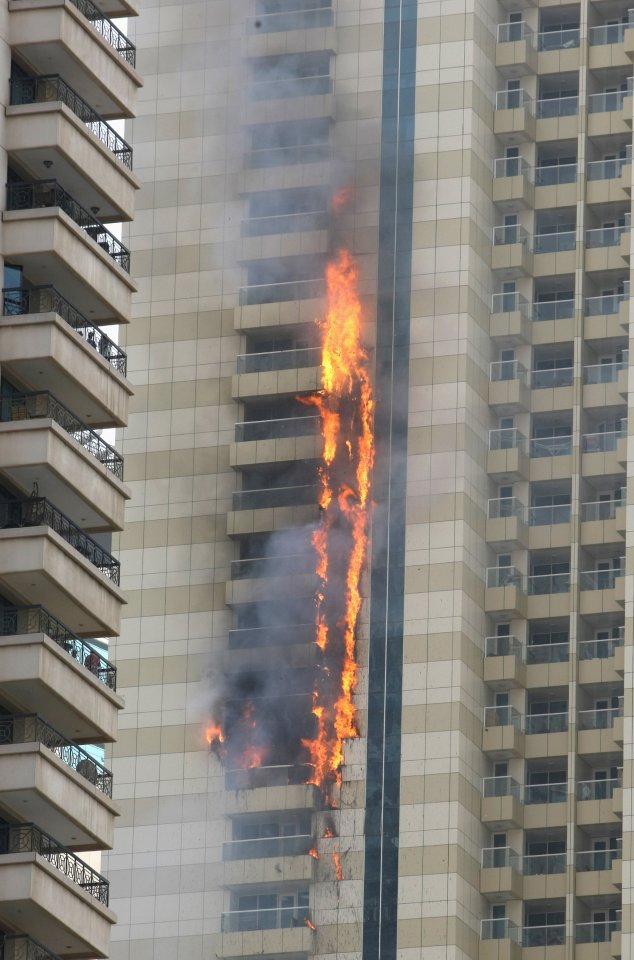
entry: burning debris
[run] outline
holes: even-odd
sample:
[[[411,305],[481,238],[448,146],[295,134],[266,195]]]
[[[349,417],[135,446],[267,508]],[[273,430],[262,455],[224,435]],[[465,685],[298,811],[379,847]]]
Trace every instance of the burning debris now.
[[[335,868],[335,873],[337,881],[343,880],[343,872],[341,862],[340,855],[337,851],[333,851],[332,856],[333,863]]]

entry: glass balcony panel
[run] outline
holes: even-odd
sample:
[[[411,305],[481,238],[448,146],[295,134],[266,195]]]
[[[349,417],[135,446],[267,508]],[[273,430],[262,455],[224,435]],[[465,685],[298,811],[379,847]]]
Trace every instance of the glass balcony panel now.
[[[512,449],[516,448],[523,449],[525,442],[525,437],[515,428],[501,428],[489,430],[489,449],[493,450]]]
[[[565,456],[571,454],[572,444],[572,436],[556,436],[554,437],[532,438],[529,443],[529,457],[535,458]]]
[[[323,278],[311,279],[248,285],[240,288],[240,305],[260,305],[269,303],[286,302],[294,300],[317,299],[323,296],[325,289]]]
[[[586,246],[589,248],[598,248],[618,245],[622,234],[629,228],[624,225],[615,226],[586,230]]]
[[[250,859],[259,859],[271,857],[282,857],[307,855],[316,842],[310,835],[295,835],[228,841],[223,844],[223,861]]]
[[[521,717],[518,711],[510,706],[507,705],[503,706],[490,706],[484,708],[484,723],[485,727],[493,727],[512,726],[519,731],[521,723]]]
[[[564,231],[566,232],[547,233],[535,234],[533,238],[533,249],[535,253],[553,253],[574,250],[576,245],[576,235],[574,231]]]
[[[621,859],[622,854],[620,844],[614,849],[581,851],[576,854],[576,869],[582,871],[595,871],[610,870],[614,860]]]
[[[565,944],[565,924],[559,925],[537,926],[527,926],[522,929],[522,933],[521,942],[523,947],[542,947]]]
[[[531,29],[525,21],[508,22],[497,24],[497,43],[516,42],[525,39],[532,38],[533,35]]]
[[[504,157],[500,158],[496,158],[494,162],[494,176],[496,179],[500,178],[515,177],[521,175],[527,175],[529,170],[527,162],[522,157]]]
[[[543,51],[567,49],[578,47],[580,42],[580,33],[579,28],[573,28],[565,29],[561,29],[541,32],[538,35],[538,50]]]
[[[622,109],[623,102],[629,91],[619,91],[590,94],[587,99],[587,107],[589,113],[595,113],[612,112]]]
[[[526,93],[523,89],[518,89],[514,90],[502,90],[496,92],[496,110],[502,110],[524,108],[531,110],[532,102]]]
[[[616,362],[591,365],[584,367],[584,383],[588,384],[607,383],[612,383],[618,380],[619,371],[626,368],[627,364],[626,360]]]
[[[294,907],[280,907],[246,910],[235,910],[222,913],[221,918],[221,929],[223,933],[236,932],[245,932],[307,926],[310,919],[310,911],[308,907],[292,906]]]
[[[616,179],[620,177],[624,165],[631,163],[631,158],[617,158],[605,160],[592,161],[587,164],[587,180],[601,180]]]
[[[620,919],[607,920],[603,921],[593,921],[575,924],[575,939],[577,943],[600,943],[609,941],[613,934],[621,930],[621,924]]]
[[[621,778],[617,778],[582,781],[578,782],[577,787],[577,799],[581,801],[591,800],[591,801],[611,799],[615,789],[621,787]]]
[[[575,116],[578,112],[579,100],[578,95],[541,99],[536,102],[536,116],[541,119],[562,117],[567,116]]]
[[[561,523],[569,522],[571,514],[571,508],[570,504],[559,504],[557,505],[533,506],[528,508],[528,521],[531,526],[551,525]]]
[[[492,919],[482,919],[480,936],[482,940],[495,940],[508,939],[515,943],[519,943],[520,937],[520,930],[514,923],[507,918],[496,918]]]
[[[519,312],[525,319],[528,319],[529,313],[529,306],[528,301],[517,292],[512,292],[508,293],[496,293],[492,295],[491,308],[491,312],[494,314],[515,312]]]
[[[585,312],[586,316],[590,316],[613,315],[618,313],[622,302],[628,298],[623,294],[615,294],[586,298],[585,303]]]
[[[307,29],[330,26],[333,21],[333,11],[330,5],[316,5],[312,8],[271,13],[259,14],[256,27],[252,20],[247,21],[248,31],[254,33],[268,33]]]
[[[509,847],[493,847],[481,849],[481,866],[485,869],[511,867],[518,869],[520,865],[520,859],[515,851]]]
[[[526,804],[537,804],[565,802],[567,795],[567,783],[536,784],[527,785],[524,789],[524,800]]]
[[[316,503],[319,488],[316,484],[275,488],[273,487],[250,490],[234,491],[232,495],[232,510],[250,510],[274,507],[305,505]]]
[[[528,234],[524,227],[518,224],[509,224],[494,227],[493,234],[493,245],[527,244],[528,240]]]
[[[538,389],[553,388],[572,385],[573,381],[573,366],[569,367],[562,367],[547,369],[539,369],[531,371],[531,388]]]
[[[525,717],[525,733],[531,735],[566,731],[568,728],[568,713],[566,712],[543,714],[530,714]]]
[[[485,656],[489,657],[493,657],[513,655],[521,656],[522,652],[522,645],[517,637],[505,635],[507,636],[491,636],[485,638]]]
[[[509,796],[519,801],[521,796],[521,789],[519,783],[509,776],[500,776],[496,777],[487,777],[483,779],[483,797],[505,797]]]
[[[576,182],[577,178],[577,163],[570,163],[568,164],[556,164],[543,166],[535,168],[535,186],[556,185]]]
[[[566,662],[569,658],[569,644],[565,641],[564,643],[542,644],[531,644],[526,647],[526,663],[530,664]]]
[[[526,509],[519,499],[512,497],[506,498],[501,498],[489,499],[488,504],[487,515],[489,519],[507,518],[515,516],[522,519]]]
[[[274,420],[259,420],[242,422],[235,425],[235,442],[313,435],[318,432],[319,418],[312,416],[299,416],[297,417]]]
[[[614,652],[617,647],[623,646],[623,637],[596,639],[580,641],[578,645],[578,652],[580,660],[607,659],[613,656]]]
[[[229,769],[225,771],[225,789],[229,790],[252,789],[302,784],[307,783],[314,770],[309,764],[281,764],[259,767]]]
[[[271,556],[231,561],[231,579],[247,579],[280,576],[290,576],[314,573],[315,569],[314,556],[301,554],[286,556]]]
[[[623,717],[623,705],[622,702],[619,706],[602,709],[584,710],[578,712],[578,725],[580,730],[601,729],[609,729],[613,726],[615,717]]]
[[[570,318],[574,316],[575,303],[574,299],[564,300],[541,301],[533,303],[533,320],[538,321],[558,320]]]
[[[592,27],[589,29],[589,42],[590,46],[595,46],[621,43],[624,38],[624,34],[626,27],[630,24],[624,23],[608,24]]]
[[[319,366],[321,362],[321,348],[315,347],[302,348],[256,353],[242,354],[237,356],[237,373],[242,374],[278,371],[283,370]]]
[[[579,584],[580,590],[595,590],[614,589],[616,578],[621,575],[621,571],[616,569],[609,570],[597,570],[583,571],[579,573]]]
[[[535,876],[566,873],[566,852],[540,855],[527,855],[523,857],[523,874],[526,876]]]
[[[495,567],[487,568],[486,573],[486,584],[487,588],[492,588],[510,586],[515,586],[521,589],[522,583],[522,576],[519,570],[512,566],[507,566],[503,567]]]
[[[503,360],[501,361],[494,361],[490,363],[490,378],[491,382],[522,380],[526,380],[526,368],[516,360]]]
[[[607,452],[617,450],[618,440],[627,435],[627,428],[626,426],[617,431],[609,431],[582,435],[583,452],[587,453],[598,452]]]

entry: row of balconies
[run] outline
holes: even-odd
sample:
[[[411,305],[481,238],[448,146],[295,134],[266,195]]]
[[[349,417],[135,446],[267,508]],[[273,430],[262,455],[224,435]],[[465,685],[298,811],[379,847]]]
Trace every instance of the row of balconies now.
[[[569,711],[546,714],[529,714],[522,716],[513,706],[485,707],[482,748],[484,753],[494,759],[527,758],[533,759],[565,755],[568,749]],[[618,707],[578,711],[576,715],[576,754],[591,760],[598,757],[618,758],[622,755],[623,743],[623,706]]]
[[[572,532],[570,524],[575,519],[570,502],[551,505],[527,506],[516,497],[490,499],[487,506],[486,541],[495,548],[521,548],[537,550],[549,547],[564,547],[570,544]],[[578,518],[580,522],[579,536],[581,545],[589,548],[593,546],[599,547],[608,543],[622,543],[625,531],[625,503],[613,499],[580,503]],[[582,580],[587,583],[588,577]]]
[[[571,591],[578,587],[579,593],[579,613],[583,616],[622,612],[624,601],[624,562],[620,569],[596,569],[579,572],[575,581],[571,572],[525,575],[515,566],[493,567],[486,569],[485,590],[485,611],[492,614],[514,614],[520,617],[535,618],[539,616],[563,616],[569,609]]]
[[[549,209],[565,206],[573,206],[577,201],[577,184],[579,177],[579,166],[576,162],[556,163],[532,167],[521,157],[497,158],[494,165],[493,200],[502,209],[513,211],[524,208]],[[600,205],[626,203],[631,192],[631,158],[621,158],[612,160],[593,160],[586,163],[585,201],[592,207]]]
[[[578,114],[581,107],[578,94],[533,100],[522,88],[498,91],[496,95],[494,122],[494,133],[502,142],[517,143],[522,141],[539,142],[562,140],[576,140],[578,136]],[[587,110],[587,135],[591,138],[630,133],[632,128],[632,90],[628,88],[620,91],[589,94],[582,107]]]
[[[576,805],[575,821],[580,827],[606,823],[618,823],[623,815],[622,776],[620,770],[617,776],[598,779],[580,780],[575,783],[564,782],[520,785],[514,778],[507,776],[484,777],[481,810],[481,821],[491,828],[508,829],[512,827],[536,829],[565,826],[567,822],[567,804],[571,786]]]
[[[570,680],[569,662],[572,648],[569,640],[549,643],[522,643],[516,636],[488,636],[485,641],[485,654],[483,679],[494,690],[505,690],[518,687],[528,689],[533,689],[567,685]],[[575,648],[575,661],[577,668],[577,682],[586,685],[620,682],[624,673],[624,657],[623,636],[577,640]]]
[[[491,268],[506,278],[517,278],[523,276],[548,277],[554,274],[571,274],[575,271],[577,248],[582,245],[575,231],[536,233],[531,236],[521,224],[513,224],[494,227]],[[629,224],[615,227],[603,227],[585,231],[584,268],[587,273],[622,270],[630,255],[630,233]]]
[[[572,472],[573,436],[564,436],[527,439],[517,428],[502,428],[489,431],[489,450],[487,458],[487,471],[492,478],[504,483],[522,479],[534,481],[569,478]],[[580,438],[581,456],[580,474],[587,478],[622,474],[626,461],[627,428],[616,429],[585,434]]]
[[[634,56],[634,33],[631,10],[627,22],[589,26],[586,33],[578,27],[564,27],[534,32],[526,21],[499,23],[497,28],[496,67],[505,76],[513,77],[525,73],[539,74],[577,70],[580,65],[580,47],[589,46],[587,61],[589,69],[598,71],[616,67],[629,66]]]
[[[565,896],[567,891],[568,856],[565,852],[539,855],[518,855],[510,846],[482,849],[480,880],[480,893],[492,901],[549,899]],[[575,892],[579,897],[616,896],[621,886],[622,865],[620,840],[616,849],[578,851],[574,854]]]
[[[503,954],[491,950],[491,941],[509,941],[509,945],[520,948],[538,948],[542,956],[544,950],[550,951],[545,955],[559,957],[560,953],[551,953],[549,948],[563,947],[570,941],[575,956],[581,960],[607,960],[611,957],[621,957],[620,935],[621,927],[621,918],[606,919],[576,922],[570,932],[564,924],[535,925],[519,926],[507,918],[493,919],[485,919],[481,921],[480,937],[482,941],[480,953],[481,960],[488,960]],[[597,951],[597,945],[605,943],[610,949],[604,952]],[[511,948],[504,956],[514,956],[514,952]],[[589,945],[592,950],[584,951],[582,945]],[[517,957],[524,955],[518,952]]]

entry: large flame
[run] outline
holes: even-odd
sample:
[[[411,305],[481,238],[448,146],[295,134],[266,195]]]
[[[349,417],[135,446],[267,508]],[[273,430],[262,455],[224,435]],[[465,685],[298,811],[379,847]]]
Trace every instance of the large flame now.
[[[313,695],[314,737],[303,741],[310,754],[314,782],[322,787],[334,781],[340,782],[344,740],[358,735],[353,697],[357,681],[356,634],[362,600],[360,584],[367,557],[370,484],[374,457],[373,420],[374,403],[369,373],[368,356],[362,345],[362,312],[358,289],[358,272],[356,262],[347,250],[342,250],[326,270],[327,308],[322,327],[322,390],[307,400],[319,410],[323,443],[319,500],[323,518],[312,539],[317,556],[317,572],[322,582],[316,598],[316,642],[323,654],[323,662]]]

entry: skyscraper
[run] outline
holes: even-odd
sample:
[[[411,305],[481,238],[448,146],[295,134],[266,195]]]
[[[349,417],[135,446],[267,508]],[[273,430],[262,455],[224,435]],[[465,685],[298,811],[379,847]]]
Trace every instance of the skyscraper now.
[[[138,181],[133,172],[133,151],[113,122],[132,116],[135,94],[141,83],[123,18],[136,13],[130,0],[105,0],[99,7],[90,0],[3,0],[0,6],[3,117],[0,134],[3,193],[0,246],[4,269],[0,328],[0,955],[7,960],[54,960],[58,957],[107,957],[114,914],[109,904],[109,883],[102,873],[100,851],[112,845],[117,807],[102,744],[114,741],[123,700],[117,693],[116,669],[109,658],[107,638],[118,632],[124,598],[120,586],[120,566],[111,549],[111,535],[122,528],[128,491],[123,478],[123,458],[109,440],[114,428],[125,425],[131,388],[126,376],[126,354],[117,344],[116,326],[129,321],[132,290],[129,249],[120,241],[116,224],[132,219]]]
[[[626,0],[569,3],[474,0],[264,0],[146,3],[135,32],[146,84],[131,134],[143,183],[141,211],[130,233],[140,290],[126,343],[136,395],[123,446],[133,497],[120,547],[129,602],[115,657],[129,708],[112,764],[124,816],[106,871],[118,893],[114,958],[303,958],[319,956],[499,958],[605,960],[630,953],[631,583],[627,551],[629,266],[634,33]],[[331,637],[346,624],[324,582],[347,598],[353,589],[328,575],[350,548],[349,534],[323,556],[318,538],[331,513],[360,503],[359,474],[336,477],[336,498],[324,496],[327,430],[321,403],[333,411],[322,353],[332,302],[325,277],[342,257],[354,257],[374,402],[371,539],[356,637],[355,736],[343,736],[342,766],[319,778],[313,746],[338,690],[343,660],[320,642],[321,614]],[[350,458],[358,450],[360,378],[334,412],[351,417]]]

